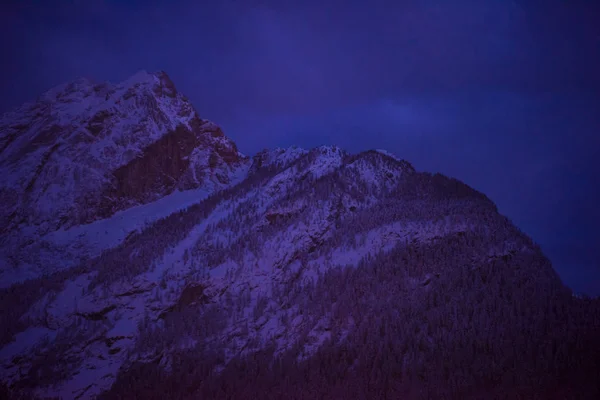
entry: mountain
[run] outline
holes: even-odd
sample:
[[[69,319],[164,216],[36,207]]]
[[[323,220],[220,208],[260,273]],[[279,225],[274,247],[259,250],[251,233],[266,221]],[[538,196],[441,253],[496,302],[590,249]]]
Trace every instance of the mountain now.
[[[23,277],[34,277],[48,270],[46,254],[41,261],[30,256],[49,250],[32,249],[28,244],[59,229],[65,230],[111,217],[117,212],[153,202],[171,194],[194,189],[207,194],[236,182],[244,176],[249,166],[249,159],[242,155],[216,124],[200,118],[186,98],[178,92],[169,77],[163,72],[152,74],[142,71],[120,84],[96,84],[84,78],[51,89],[35,101],[3,116],[0,122],[0,173],[4,178],[0,186],[0,196],[3,206],[0,212],[0,228],[5,239],[4,248],[11,251],[0,256],[14,270],[2,279],[10,282]],[[58,264],[65,264],[65,258],[59,250]],[[28,267],[23,269],[23,260],[28,260]]]
[[[3,254],[13,263],[2,268],[7,282],[0,291],[1,359],[5,396],[33,395],[43,397],[121,399],[216,398],[250,399],[491,398],[599,398],[600,302],[575,296],[565,287],[538,246],[501,214],[489,198],[454,178],[418,171],[409,163],[379,149],[352,155],[335,146],[265,150],[250,158],[242,156],[215,125],[199,119],[191,108],[182,121],[178,112],[164,112],[188,104],[162,73],[138,75],[115,89],[123,97],[133,87],[138,97],[161,106],[139,106],[140,100],[110,104],[119,122],[104,125],[105,133],[84,144],[74,138],[76,127],[48,157],[38,154],[36,167],[30,167],[34,151],[15,155],[36,137],[35,129],[14,133],[26,106],[3,119],[2,137],[8,142],[0,156],[11,182],[20,182],[4,190],[32,205],[5,216],[11,238],[3,241]],[[51,187],[58,178],[55,168],[78,169],[103,178],[82,185],[70,180],[76,193],[53,202]],[[87,161],[86,154],[111,135],[130,138],[116,144],[101,166]],[[89,116],[88,106],[57,114],[51,119],[70,127]],[[69,89],[72,99],[85,99],[89,85],[78,82],[42,96],[42,103]],[[92,201],[89,214],[78,211],[78,200],[107,194],[111,209]],[[138,130],[119,125],[134,119],[148,124]],[[130,159],[125,149],[128,142],[141,143]],[[159,108],[167,119],[154,118]]]

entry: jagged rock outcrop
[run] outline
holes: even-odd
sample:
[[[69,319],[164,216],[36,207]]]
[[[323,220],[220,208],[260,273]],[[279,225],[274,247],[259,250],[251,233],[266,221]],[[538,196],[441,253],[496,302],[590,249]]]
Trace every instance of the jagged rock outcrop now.
[[[122,214],[134,207],[166,199],[157,211],[167,215],[181,207],[179,193],[197,189],[196,202],[207,195],[237,182],[245,177],[251,162],[222,131],[217,125],[201,118],[164,72],[152,73],[142,71],[120,84],[97,84],[87,79],[82,79],[51,89],[36,100],[2,116],[0,120],[0,198],[3,205],[0,211],[0,276],[1,286],[75,265],[86,257],[93,256],[106,247],[102,242],[112,237],[116,240],[106,246],[116,245],[126,236],[154,217],[155,212],[143,216]],[[118,213],[130,221],[129,225],[101,227],[73,235],[79,226],[93,226],[94,221],[104,221]],[[67,239],[54,240],[68,230]],[[184,205],[194,201],[189,195]]]
[[[230,183],[233,175],[248,161],[216,125],[200,118],[187,99],[176,90],[174,84],[164,72],[152,74],[141,71],[126,81],[116,85],[106,83],[98,84],[82,79],[51,89],[35,101],[3,116],[0,122],[0,172],[4,178],[0,188],[0,196],[4,201],[0,219],[3,231],[10,232],[23,225],[34,226],[43,233],[108,217],[117,211],[156,200],[176,190],[202,187],[221,188]]]

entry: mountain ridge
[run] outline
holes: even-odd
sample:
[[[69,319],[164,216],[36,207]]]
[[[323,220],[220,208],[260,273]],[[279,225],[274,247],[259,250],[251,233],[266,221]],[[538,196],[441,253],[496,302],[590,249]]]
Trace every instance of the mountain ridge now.
[[[149,73],[141,71],[120,84],[95,83],[88,79],[79,79],[48,90],[37,99],[3,115],[0,121],[0,171],[6,178],[0,185],[0,198],[3,202],[0,218],[4,254],[0,254],[0,261],[11,269],[11,279],[4,273],[2,286],[22,275],[31,277],[52,269],[42,265],[45,261],[40,257],[31,259],[30,253],[40,254],[39,249],[29,249],[27,244],[60,231],[106,219],[118,212],[159,200],[169,195],[193,189],[208,193],[236,182],[245,175],[250,162],[216,124],[200,118],[187,99],[178,91],[165,72]],[[72,265],[66,259],[56,264]],[[18,268],[19,264],[28,264],[28,268]]]
[[[21,226],[0,244],[3,255],[13,263],[3,267],[0,349],[1,377],[13,393],[79,398],[313,398],[318,395],[330,398],[514,398],[517,394],[534,399],[546,393],[582,398],[594,394],[595,360],[600,351],[593,341],[600,331],[600,307],[597,302],[575,298],[564,285],[538,246],[501,214],[488,197],[456,179],[416,170],[410,163],[379,149],[350,154],[336,146],[264,150],[251,157],[244,157],[217,126],[186,114],[190,119],[180,133],[163,133],[171,159],[149,150],[121,175],[125,187],[112,186],[127,198],[116,212],[49,228],[47,232]],[[184,156],[215,180],[201,185],[193,167],[181,168]],[[155,176],[183,171],[171,190],[156,191],[166,183]],[[152,87],[172,100],[175,86],[165,81]],[[156,82],[166,78],[142,73],[132,78],[134,86],[147,78]],[[132,195],[148,191],[158,193],[154,201]],[[23,272],[19,279],[8,278],[7,270]],[[208,142],[187,140],[195,131]],[[141,109],[152,116],[153,107]]]
[[[1,153],[0,167],[8,179],[3,184],[2,197],[11,201],[2,217],[8,227],[24,222],[39,225],[48,220],[45,215],[62,214],[68,225],[90,222],[99,215],[105,217],[132,204],[144,203],[158,196],[169,194],[175,188],[189,189],[205,184],[221,186],[227,182],[232,169],[243,164],[247,158],[237,151],[235,144],[225,137],[218,126],[200,118],[187,99],[177,92],[172,82],[164,72],[150,74],[142,71],[120,84],[93,84],[90,80],[82,79],[50,89],[35,102],[27,104],[3,116],[0,128]],[[16,202],[28,207],[26,218],[18,216]],[[157,173],[140,174],[139,170],[146,168],[155,169]],[[45,174],[42,185],[35,184],[40,174]],[[98,197],[104,201],[96,205],[91,202]],[[55,207],[47,210],[46,202]]]

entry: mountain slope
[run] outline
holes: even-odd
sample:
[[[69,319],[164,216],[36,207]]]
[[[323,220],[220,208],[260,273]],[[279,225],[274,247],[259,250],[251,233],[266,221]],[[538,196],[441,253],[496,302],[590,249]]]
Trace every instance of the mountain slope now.
[[[40,249],[30,249],[27,244],[42,241],[45,235],[110,217],[117,212],[159,200],[170,194],[195,189],[207,194],[243,179],[249,166],[249,159],[238,152],[234,143],[225,136],[218,126],[199,117],[187,99],[177,91],[165,72],[150,74],[142,71],[120,84],[98,84],[82,79],[51,89],[35,101],[3,116],[0,122],[0,172],[5,178],[0,185],[0,195],[3,205],[0,215],[0,226],[3,233],[2,248],[11,250],[0,256],[3,266],[3,281],[12,282],[20,276],[33,277],[53,269],[40,266],[40,260],[30,258],[40,253]],[[50,251],[58,254],[64,264],[61,248]],[[55,241],[49,240],[46,247],[53,247]]]
[[[130,208],[105,219],[44,236],[44,241],[74,253],[72,266],[1,289],[1,375],[11,392],[70,398],[359,398],[594,398],[597,394],[600,321],[599,302],[572,297],[537,246],[500,213],[487,197],[453,178],[416,171],[409,163],[380,150],[351,155],[337,147],[325,146],[310,150],[296,148],[265,150],[244,163],[247,174],[204,197],[179,199],[177,208],[166,199]],[[104,243],[78,242],[82,249],[67,244],[81,232],[118,231],[141,215],[154,215],[148,222]],[[138,167],[142,174],[153,169]],[[88,255],[77,259],[78,250]]]

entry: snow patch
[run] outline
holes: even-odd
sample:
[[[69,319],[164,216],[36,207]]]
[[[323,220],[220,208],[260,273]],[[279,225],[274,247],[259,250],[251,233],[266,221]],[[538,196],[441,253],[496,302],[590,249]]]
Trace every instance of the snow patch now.
[[[43,327],[31,327],[24,331],[17,334],[14,341],[5,346],[0,349],[0,358],[5,365],[9,360],[15,356],[23,353],[36,345],[44,339],[53,340],[57,332],[53,330]]]
[[[56,245],[62,246],[81,247],[87,250],[89,257],[99,255],[102,251],[120,245],[131,232],[140,231],[156,220],[166,217],[173,213],[200,202],[212,193],[205,188],[184,191],[176,191],[154,202],[137,206],[118,212],[106,219],[96,221],[90,224],[76,226],[66,230],[60,229],[42,238]]]
[[[387,156],[392,158],[398,161],[401,161],[401,159],[397,157],[397,156],[386,150],[381,149],[377,149],[374,151],[376,151]]]
[[[308,170],[315,178],[319,178],[332,172],[341,166],[345,152],[336,146],[322,146],[312,150],[317,154],[314,162],[310,166]]]

